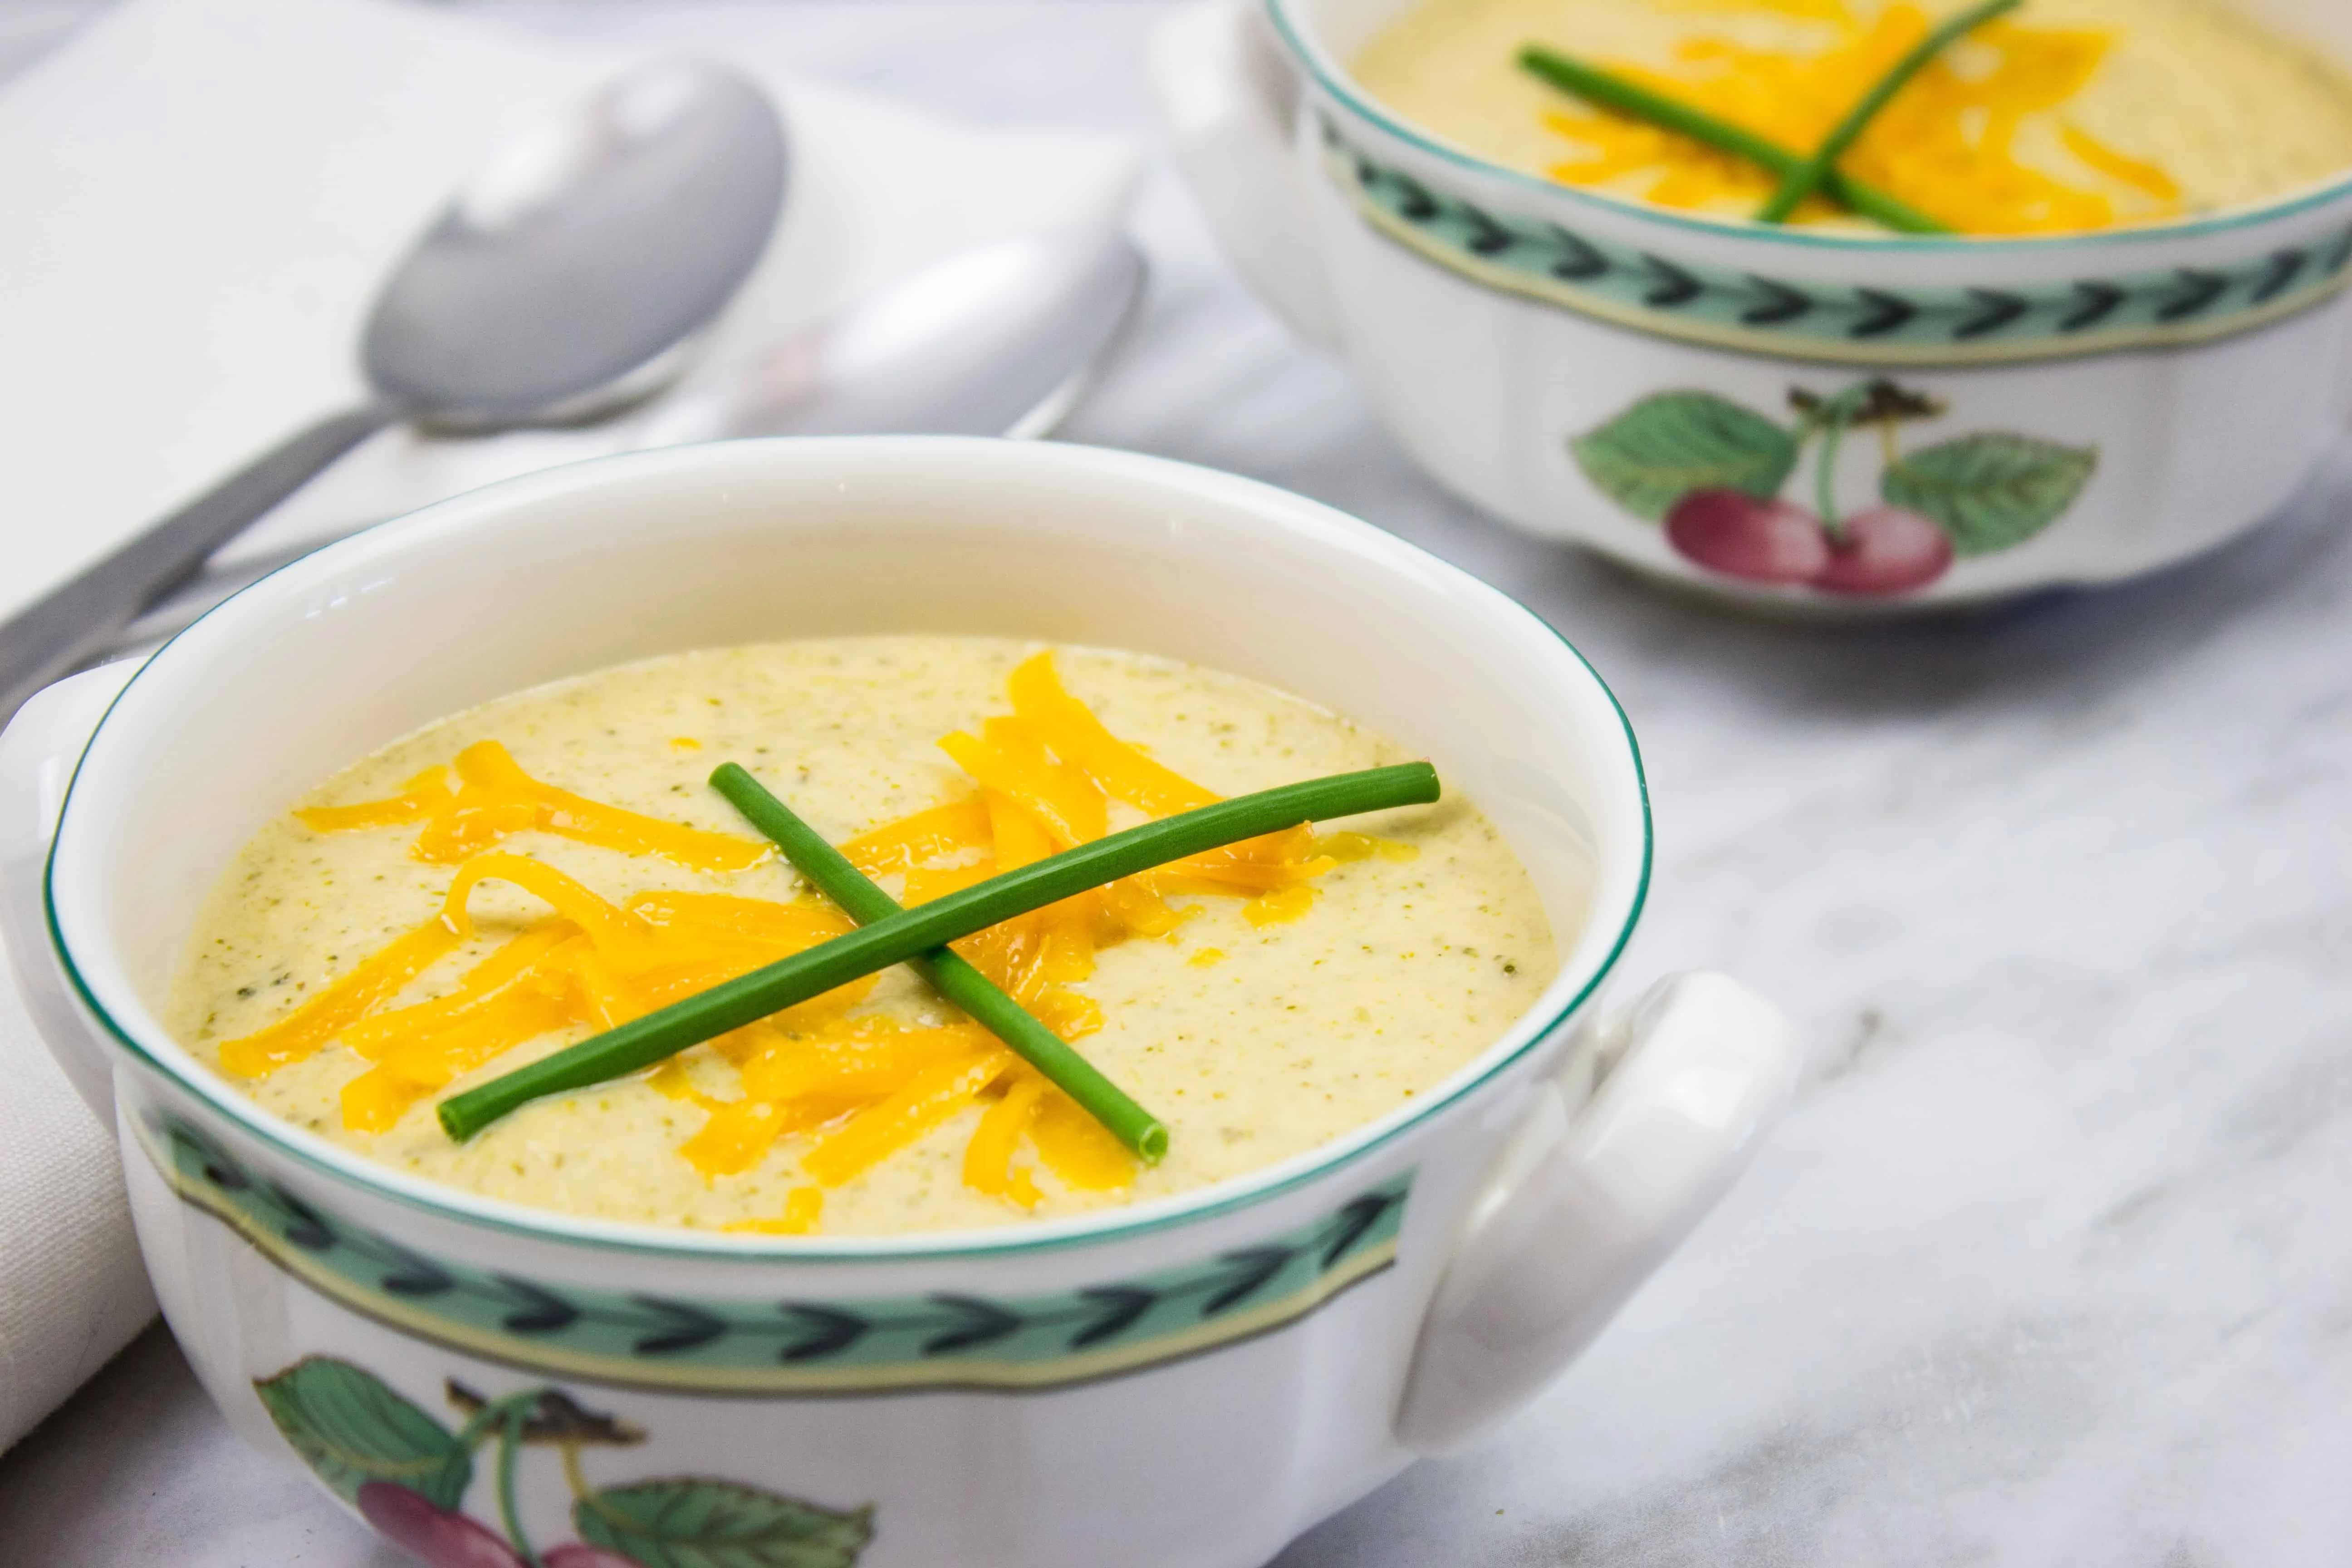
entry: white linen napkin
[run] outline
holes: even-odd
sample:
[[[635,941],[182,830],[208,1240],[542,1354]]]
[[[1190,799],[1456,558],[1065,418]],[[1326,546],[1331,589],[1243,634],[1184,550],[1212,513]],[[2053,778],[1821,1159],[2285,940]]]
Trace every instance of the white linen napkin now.
[[[128,0],[0,91],[0,438],[8,493],[0,502],[0,615],[7,614],[299,425],[359,396],[355,337],[377,282],[499,130],[535,104],[580,93],[634,58],[551,44],[385,0]],[[776,240],[742,293],[708,334],[688,384],[866,290],[968,246],[1040,228],[1118,221],[1139,166],[1133,147],[1114,138],[972,127],[798,79],[767,77],[791,141],[792,181]],[[111,1137],[82,1109],[37,1044],[11,984],[0,984],[0,1448],[20,1436],[152,1314],[123,1205]],[[257,562],[494,479],[611,448],[614,437],[590,430],[454,442],[392,431],[363,447],[222,555]]]
[[[6,965],[0,965],[0,1449],[13,1442],[101,1366],[154,1314],[155,1306],[131,1231],[115,1142],[65,1080],[33,1032]]]

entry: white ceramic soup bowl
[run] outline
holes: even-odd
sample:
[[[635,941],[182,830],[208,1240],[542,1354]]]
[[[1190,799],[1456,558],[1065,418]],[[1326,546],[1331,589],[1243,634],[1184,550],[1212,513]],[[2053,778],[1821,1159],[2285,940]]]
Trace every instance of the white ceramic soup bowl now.
[[[43,693],[0,742],[9,944],[45,1035],[70,1076],[119,1128],[142,1246],[172,1327],[227,1418],[437,1563],[500,1565],[527,1539],[551,1568],[624,1563],[1089,1568],[1252,1564],[1426,1450],[1457,1443],[1528,1395],[1589,1340],[1721,1191],[1790,1088],[1796,1056],[1779,1014],[1723,976],[1683,976],[1604,1025],[1592,1000],[1640,912],[1650,857],[1645,800],[1634,744],[1610,693],[1570,646],[1511,600],[1373,528],[1269,487],[1151,458],[1044,445],[898,438],[742,443],[613,458],[499,484],[334,545],[246,590],[131,673],[97,670]],[[1150,650],[1231,669],[1330,705],[1420,749],[1510,837],[1563,936],[1559,971],[1537,1006],[1470,1065],[1406,1109],[1247,1179],[1079,1220],[891,1238],[759,1238],[627,1226],[517,1207],[407,1178],[267,1117],[176,1045],[157,1019],[200,901],[250,834],[331,770],[435,718],[530,684],[674,650],[790,637],[914,630],[1000,634]]]
[[[2201,221],[2042,239],[1873,238],[1703,219],[1532,178],[1454,148],[1390,112],[1350,80],[1343,63],[1413,0],[1211,0],[1167,23],[1156,42],[1154,80],[1184,174],[1236,268],[1301,332],[1344,356],[1397,441],[1442,484],[1523,531],[1589,545],[1643,571],[1751,602],[1835,610],[1902,610],[2119,580],[2179,561],[2251,527],[2279,506],[2341,432],[2352,398],[2347,258],[2352,258],[2352,174],[2289,199]],[[2339,0],[2248,0],[2284,28],[2352,60],[2352,8]],[[1853,526],[1874,544],[1832,571],[1817,518],[1906,511]],[[1858,438],[1892,427],[1894,455],[1874,437],[1826,442],[1802,408],[1832,408],[1843,394]]]

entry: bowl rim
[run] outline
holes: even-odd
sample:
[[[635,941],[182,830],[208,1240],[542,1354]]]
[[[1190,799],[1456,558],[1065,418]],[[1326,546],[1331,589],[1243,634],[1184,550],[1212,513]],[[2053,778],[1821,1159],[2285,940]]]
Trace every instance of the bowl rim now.
[[[1411,542],[1328,504],[1271,484],[1173,458],[1107,448],[960,437],[895,436],[740,440],[592,458],[492,483],[365,528],[278,568],[207,611],[151,654],[111,699],[74,763],[42,868],[41,907],[51,953],[81,1006],[130,1057],[271,1152],[328,1179],[446,1223],[590,1250],[734,1264],[889,1263],[935,1259],[977,1259],[1122,1243],[1261,1205],[1335,1174],[1428,1123],[1517,1065],[1585,1006],[1616,969],[1645,908],[1654,864],[1655,835],[1644,762],[1624,706],[1579,647],[1517,598]],[[1617,720],[1641,830],[1638,866],[1606,950],[1580,980],[1566,958],[1536,1002],[1463,1066],[1407,1104],[1272,1165],[1163,1197],[1029,1225],[818,1238],[737,1235],[600,1219],[494,1198],[401,1172],[283,1121],[207,1069],[168,1034],[162,1038],[192,1071],[153,1050],[104,1005],[68,947],[58,906],[57,869],[84,768],[114,714],[180,642],[280,576],[336,569],[343,560],[486,504],[502,512],[600,481],[602,469],[690,467],[712,452],[788,447],[803,452],[882,446],[951,450],[1011,449],[1049,461],[1096,465],[1241,492],[1235,504],[1288,510],[1299,523],[1319,524],[1475,595],[1488,595],[1559,645]]]
[[[2127,248],[2249,229],[2313,211],[2352,196],[2352,165],[2335,176],[2265,202],[2191,219],[2041,236],[1926,236],[1892,234],[1844,234],[1684,213],[1625,197],[1547,180],[1492,161],[1444,140],[1397,114],[1362,89],[1293,10],[1302,0],[1257,0],[1276,34],[1315,84],[1360,118],[1427,157],[1509,185],[1524,193],[1718,240],[1877,257],[1979,252],[1990,256]]]

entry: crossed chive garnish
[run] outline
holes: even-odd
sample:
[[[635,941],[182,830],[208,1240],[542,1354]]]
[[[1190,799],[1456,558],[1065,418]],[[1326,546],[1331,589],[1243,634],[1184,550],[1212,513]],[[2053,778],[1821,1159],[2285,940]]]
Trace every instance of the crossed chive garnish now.
[[[911,909],[900,909],[738,764],[722,764],[709,781],[813,882],[861,925],[856,930],[644,1016],[443,1101],[436,1115],[447,1135],[463,1142],[531,1100],[602,1083],[655,1065],[688,1048],[898,963],[917,963],[946,996],[996,1035],[1146,1162],[1156,1162],[1167,1148],[1167,1128],[1008,996],[946,948],[946,943],[1122,878],[1246,839],[1314,822],[1439,800],[1440,782],[1430,763],[1415,763],[1337,774],[1238,796],[1106,836]]]
[[[1981,0],[1934,29],[1879,78],[1809,156],[1617,72],[1540,45],[1528,44],[1516,57],[1521,68],[1593,104],[1675,132],[1748,161],[1780,177],[1780,184],[1755,216],[1759,223],[1782,224],[1804,199],[1817,191],[1841,206],[1902,234],[1950,234],[1950,226],[1836,166],[1839,160],[1899,90],[1949,46],[1988,21],[2016,9],[2024,0]]]

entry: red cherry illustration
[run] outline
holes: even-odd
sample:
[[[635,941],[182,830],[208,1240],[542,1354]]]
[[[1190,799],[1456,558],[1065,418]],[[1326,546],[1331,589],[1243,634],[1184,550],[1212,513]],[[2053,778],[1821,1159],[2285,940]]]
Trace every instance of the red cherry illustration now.
[[[1831,563],[1830,542],[1819,520],[1807,510],[1780,500],[1761,500],[1732,489],[1707,489],[1691,492],[1675,504],[1665,520],[1665,537],[1679,553],[1703,566],[1727,575],[1761,583],[1808,583],[1817,578]]]
[[[523,1568],[522,1559],[499,1536],[465,1514],[442,1510],[416,1491],[396,1484],[379,1480],[362,1484],[355,1500],[362,1513],[376,1530],[436,1568]],[[572,1568],[588,1568],[583,1563]]]
[[[1916,513],[1892,506],[1858,512],[1842,521],[1839,537],[1830,541],[1830,560],[1812,584],[1824,592],[1862,595],[1887,595],[1911,592],[1934,581],[1948,570],[1955,555],[1951,539],[1937,524]]]
[[[643,1568],[635,1560],[604,1549],[582,1543],[572,1542],[559,1545],[540,1554],[545,1568]]]

